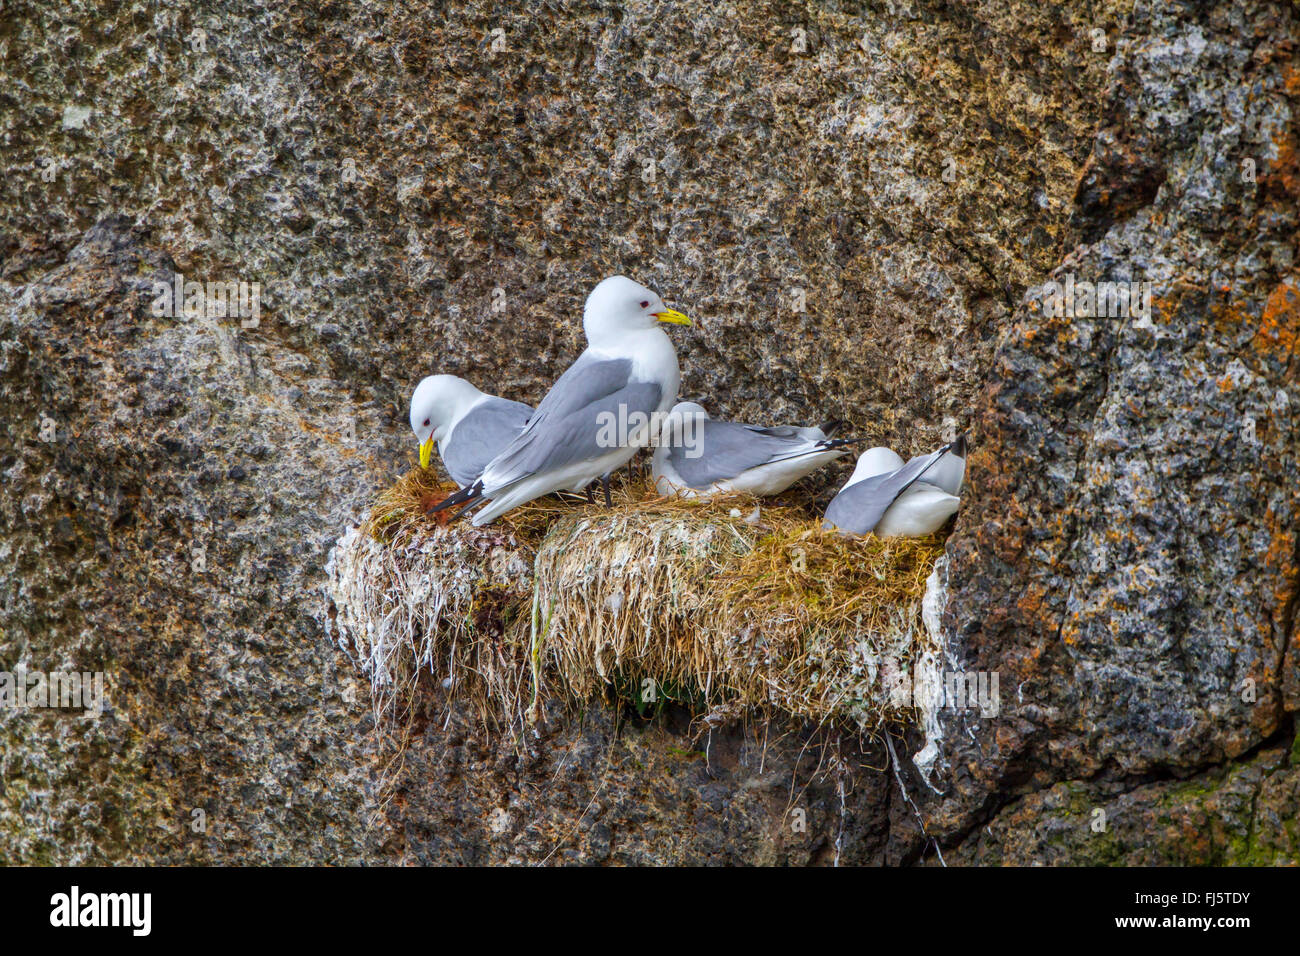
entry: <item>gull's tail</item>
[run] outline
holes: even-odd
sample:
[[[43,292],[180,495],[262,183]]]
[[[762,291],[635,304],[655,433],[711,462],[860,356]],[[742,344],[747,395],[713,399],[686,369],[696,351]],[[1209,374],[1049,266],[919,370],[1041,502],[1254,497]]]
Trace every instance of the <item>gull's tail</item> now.
[[[964,480],[966,466],[967,440],[964,432],[956,439],[939,450],[926,481],[940,488],[949,495],[958,496]]]

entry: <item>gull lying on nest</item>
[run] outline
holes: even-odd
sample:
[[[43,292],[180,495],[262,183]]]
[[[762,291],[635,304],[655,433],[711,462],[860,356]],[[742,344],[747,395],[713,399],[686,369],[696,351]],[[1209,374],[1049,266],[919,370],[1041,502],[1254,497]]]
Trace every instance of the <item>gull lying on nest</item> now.
[[[475,482],[430,509],[436,511],[454,505],[467,504],[456,516],[479,507],[472,524],[486,525],[511,509],[553,491],[584,487],[598,477],[603,481],[608,504],[608,476],[654,438],[661,416],[675,401],[681,378],[675,349],[659,323],[691,324],[686,315],[668,308],[657,294],[624,276],[603,279],[587,299],[582,322],[589,346],[548,392],[521,433],[487,465]]]
[[[447,472],[460,487],[468,487],[483,471],[489,462],[519,434],[535,411],[530,406],[484,393],[464,379],[450,375],[435,375],[424,378],[415,389],[410,404],[410,423],[419,445],[419,461],[422,468],[428,468],[435,442]]]
[[[829,421],[820,427],[773,426],[766,427],[713,420],[700,404],[685,402],[677,404],[664,421],[660,441],[652,457],[652,471],[659,494],[691,497],[738,492],[761,496],[776,494],[822,466],[847,453],[846,447],[855,439],[833,439],[827,436],[841,423]]]
[[[871,448],[859,458],[854,473],[827,508],[823,527],[861,536],[870,532],[884,538],[898,535],[919,536],[934,533],[956,512],[965,469],[966,439],[964,435],[927,456],[915,457],[906,463],[889,448]]]

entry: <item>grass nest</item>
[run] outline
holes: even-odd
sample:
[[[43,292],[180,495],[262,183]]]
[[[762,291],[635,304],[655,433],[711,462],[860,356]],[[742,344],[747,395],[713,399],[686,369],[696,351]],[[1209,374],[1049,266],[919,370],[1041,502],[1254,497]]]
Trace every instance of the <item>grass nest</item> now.
[[[378,713],[391,712],[415,691],[422,675],[432,675],[447,693],[472,702],[483,724],[523,730],[539,718],[541,701],[557,697],[579,705],[596,697],[621,698],[637,705],[682,701],[712,724],[727,717],[780,712],[819,722],[847,719],[868,732],[886,721],[907,719],[910,700],[890,691],[922,655],[935,652],[921,618],[921,602],[943,539],[850,538],[823,531],[807,497],[797,492],[761,501],[740,497],[697,500],[657,497],[645,476],[633,473],[615,480],[610,508],[578,496],[549,496],[517,509],[485,529],[424,512],[455,489],[428,470],[413,469],[379,495],[366,522],[340,539],[327,566],[332,628],[339,642],[370,678]]]

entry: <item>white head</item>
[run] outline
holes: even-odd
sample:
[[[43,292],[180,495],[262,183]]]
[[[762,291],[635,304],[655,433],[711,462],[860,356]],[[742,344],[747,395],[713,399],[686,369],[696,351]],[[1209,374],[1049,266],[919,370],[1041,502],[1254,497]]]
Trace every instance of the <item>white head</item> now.
[[[709,415],[705,409],[699,404],[694,402],[678,402],[671,410],[669,414],[675,419],[682,420],[688,419],[694,417],[698,418],[709,419]]]
[[[411,399],[410,424],[420,446],[420,467],[428,468],[434,442],[442,442],[460,418],[485,395],[468,381],[452,375],[433,375],[425,378],[418,384]]]
[[[878,446],[867,450],[860,455],[855,466],[854,472],[845,487],[865,479],[897,470],[905,465],[903,459],[891,450],[885,447]]]
[[[590,343],[627,332],[652,328],[661,322],[675,324],[690,325],[690,319],[682,313],[668,308],[657,293],[623,276],[615,275],[602,280],[587,298],[584,311],[584,331]]]
[[[710,418],[707,412],[700,404],[692,402],[678,402],[664,418],[659,437],[659,444],[663,447],[684,448],[688,457],[698,458],[702,448],[702,423]]]

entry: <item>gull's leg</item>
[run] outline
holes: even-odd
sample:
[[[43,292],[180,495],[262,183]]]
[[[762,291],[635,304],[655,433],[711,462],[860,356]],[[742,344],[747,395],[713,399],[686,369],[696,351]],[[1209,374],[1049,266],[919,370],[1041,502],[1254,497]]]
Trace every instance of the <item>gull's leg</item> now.
[[[604,494],[605,506],[608,508],[612,507],[612,502],[610,490],[610,473],[608,472],[602,476],[601,481]]]
[[[587,500],[591,504],[595,504],[595,500],[593,490],[590,482],[585,488],[585,492]]]

